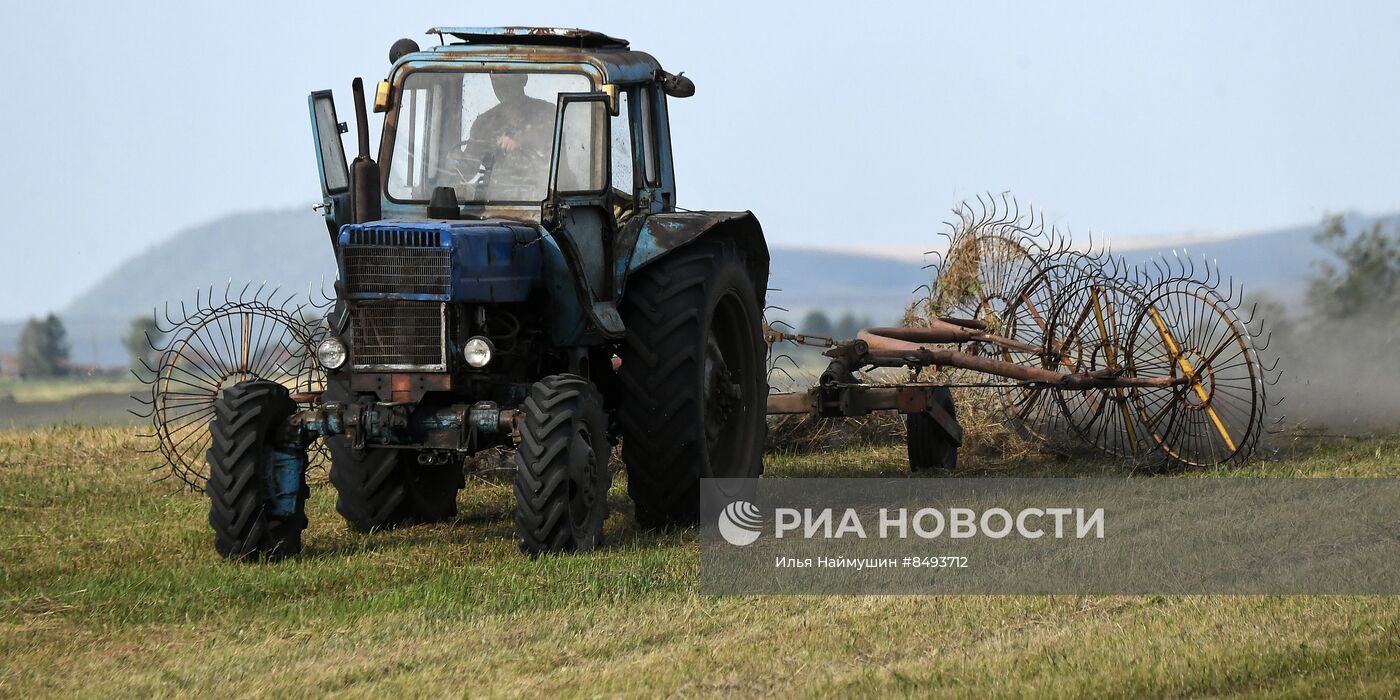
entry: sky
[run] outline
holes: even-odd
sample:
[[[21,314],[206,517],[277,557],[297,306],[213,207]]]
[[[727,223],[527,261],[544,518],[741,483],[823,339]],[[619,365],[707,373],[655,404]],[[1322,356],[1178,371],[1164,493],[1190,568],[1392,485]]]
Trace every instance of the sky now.
[[[400,36],[428,45],[430,26],[542,25],[587,27],[625,38],[697,83],[697,96],[670,105],[681,206],[756,211],[773,245],[906,252],[932,247],[951,206],[978,193],[1009,191],[1073,230],[1108,234],[1117,245],[1160,238],[1240,232],[1313,222],[1329,211],[1387,212],[1400,209],[1400,4],[1387,2],[864,2],[588,2],[360,2],[238,3],[7,3],[0,43],[10,107],[1,109],[0,321],[57,310],[124,259],[189,227],[240,211],[309,206],[320,199],[305,99],[310,90],[334,88],[342,118],[351,115],[349,85],[355,75],[372,84],[388,72],[387,49]]]

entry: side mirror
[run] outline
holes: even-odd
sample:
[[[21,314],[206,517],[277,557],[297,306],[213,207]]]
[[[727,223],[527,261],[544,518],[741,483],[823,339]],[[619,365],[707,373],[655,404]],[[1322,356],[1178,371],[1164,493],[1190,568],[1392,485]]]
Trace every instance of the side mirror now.
[[[678,98],[685,98],[693,96],[696,90],[695,86],[692,80],[682,74],[676,74],[664,73],[661,83],[663,90],[668,96]]]

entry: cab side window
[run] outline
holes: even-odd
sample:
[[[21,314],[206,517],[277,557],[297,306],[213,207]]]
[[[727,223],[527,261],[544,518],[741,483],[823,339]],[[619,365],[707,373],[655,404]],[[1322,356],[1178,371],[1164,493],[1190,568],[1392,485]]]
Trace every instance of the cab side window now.
[[[642,131],[642,150],[640,154],[643,171],[643,183],[648,186],[655,186],[659,184],[659,179],[655,138],[656,115],[653,100],[654,87],[648,86],[637,91]]]
[[[620,90],[618,94],[619,114],[612,116],[611,131],[611,168],[612,186],[616,193],[631,198],[635,194],[632,118],[632,90]]]

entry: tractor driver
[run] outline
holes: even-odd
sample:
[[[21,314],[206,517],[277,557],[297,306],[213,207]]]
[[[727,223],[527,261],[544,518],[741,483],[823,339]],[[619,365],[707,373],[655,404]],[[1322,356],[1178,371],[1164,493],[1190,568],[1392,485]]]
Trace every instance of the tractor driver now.
[[[523,201],[542,199],[546,193],[556,107],[547,101],[527,96],[524,91],[529,76],[519,73],[491,74],[490,79],[498,104],[480,115],[472,124],[461,158],[471,169],[466,172],[470,179],[479,168],[484,169],[483,178],[478,184],[476,200]]]

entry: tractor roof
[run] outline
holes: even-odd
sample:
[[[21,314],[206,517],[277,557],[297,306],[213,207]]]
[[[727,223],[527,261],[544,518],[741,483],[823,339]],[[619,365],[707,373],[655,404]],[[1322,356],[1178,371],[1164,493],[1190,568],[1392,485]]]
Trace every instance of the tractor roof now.
[[[429,30],[427,34],[436,34],[446,43],[446,37],[451,36],[466,44],[481,45],[514,45],[555,46],[579,48],[605,48],[624,49],[628,47],[628,41],[589,30],[570,28],[530,27],[509,26],[505,27],[436,27]]]
[[[600,69],[607,81],[614,83],[628,83],[652,80],[661,67],[654,57],[644,52],[631,50],[627,41],[589,30],[562,28],[530,27],[434,27],[426,33],[438,36],[443,44],[401,57],[399,62],[430,63],[441,61],[466,60],[492,62],[506,62],[529,61],[590,63]]]

